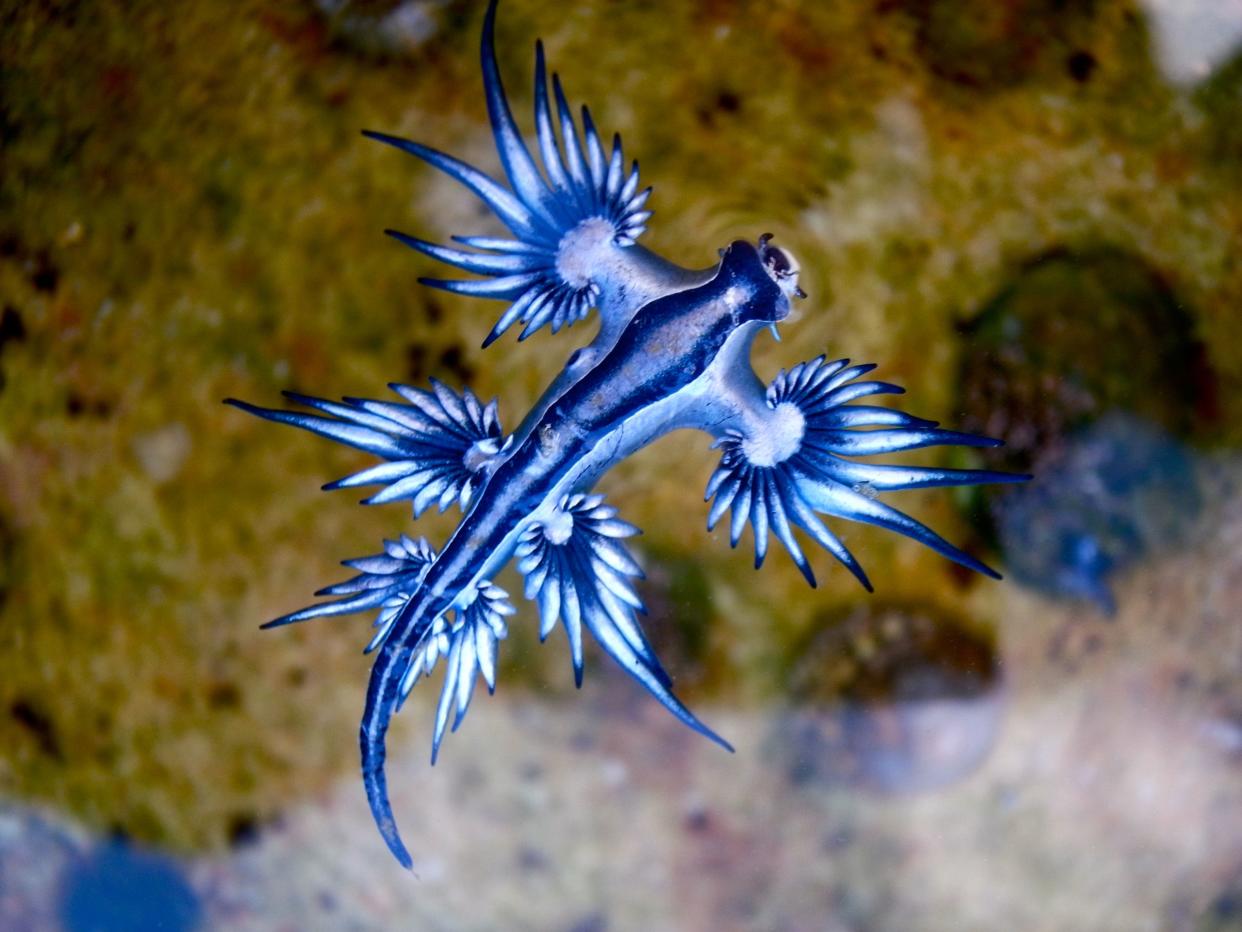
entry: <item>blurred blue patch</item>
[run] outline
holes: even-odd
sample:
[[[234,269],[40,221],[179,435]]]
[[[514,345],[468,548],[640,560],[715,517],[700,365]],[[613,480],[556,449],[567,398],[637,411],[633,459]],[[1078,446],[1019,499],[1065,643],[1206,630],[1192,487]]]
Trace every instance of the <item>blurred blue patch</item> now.
[[[187,932],[198,926],[201,915],[199,899],[186,880],[177,862],[168,857],[132,847],[125,840],[113,839],[103,843],[87,856],[70,862],[61,880],[59,912],[64,929],[68,932],[139,932],[158,930],[165,932]]]
[[[1022,583],[1050,595],[1089,599],[1110,616],[1116,611],[1110,581],[1118,571],[1181,540],[1202,506],[1192,457],[1183,446],[1158,427],[1128,414],[1110,414],[1075,435],[1056,453],[1034,466],[1035,480],[998,499],[992,506],[1000,542],[1011,575]]]

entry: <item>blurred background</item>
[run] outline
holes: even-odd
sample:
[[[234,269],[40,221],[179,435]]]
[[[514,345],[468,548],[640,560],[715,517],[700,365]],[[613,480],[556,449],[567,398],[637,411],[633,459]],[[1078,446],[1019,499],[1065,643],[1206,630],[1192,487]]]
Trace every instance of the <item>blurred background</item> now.
[[[426,763],[437,683],[419,688],[391,735],[389,779],[418,878],[401,871],[375,832],[358,778],[356,731],[369,665],[363,616],[260,634],[258,623],[303,605],[352,558],[413,525],[403,504],[367,510],[318,486],[364,466],[367,457],[224,408],[226,395],[276,405],[280,390],[380,397],[387,382],[470,384],[513,427],[594,324],[480,351],[501,305],[434,293],[415,284],[434,264],[381,236],[391,226],[434,240],[498,229],[471,194],[412,159],[360,137],[363,127],[413,137],[497,173],[477,66],[482,0],[3,2],[0,16],[0,929],[344,929],[1217,930],[1242,928],[1242,8],[1241,0],[940,0],[501,3],[496,45],[515,111],[529,131],[534,40],[541,36],[570,93],[641,160],[656,214],[643,244],[688,267],[711,266],[720,245],[771,230],[801,261],[809,302],[755,357],[763,376],[822,353],[878,363],[912,413],[1007,440],[991,457],[928,450],[920,462],[1020,469],[1038,476],[1028,487],[904,493],[895,501],[1006,573],[1001,584],[968,574],[901,537],[836,525],[878,586],[870,597],[821,552],[813,591],[781,553],[756,574],[748,550],[706,531],[702,490],[718,459],[703,435],[670,436],[612,472],[601,486],[641,536],[649,631],[683,698],[739,749],[732,757],[684,730],[596,652],[576,692],[563,637],[539,646],[534,608],[526,602],[503,646],[498,696],[481,698],[433,771]],[[417,531],[440,543],[454,514],[421,518]]]

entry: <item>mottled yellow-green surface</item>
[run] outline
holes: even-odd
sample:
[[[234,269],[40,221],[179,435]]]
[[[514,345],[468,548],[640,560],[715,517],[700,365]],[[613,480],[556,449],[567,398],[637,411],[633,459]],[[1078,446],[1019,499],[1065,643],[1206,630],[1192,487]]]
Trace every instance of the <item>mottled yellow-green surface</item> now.
[[[356,769],[356,722],[368,667],[362,618],[260,635],[257,623],[296,607],[341,572],[336,560],[372,552],[381,537],[411,528],[404,505],[366,510],[318,486],[368,462],[362,455],[252,419],[218,403],[227,395],[273,404],[284,387],[326,396],[382,394],[386,382],[439,378],[500,399],[503,424],[512,428],[586,333],[579,329],[478,350],[501,305],[429,292],[415,283],[432,265],[381,236],[386,225],[431,238],[497,230],[471,195],[418,163],[357,135],[365,127],[413,137],[496,171],[476,63],[481,3],[436,6],[430,38],[385,52],[359,22],[328,18],[311,4],[193,3],[3,3],[1,43],[4,152],[0,169],[0,333],[0,795],[52,805],[89,824],[188,850],[214,849]],[[1168,85],[1153,62],[1147,20],[1132,2],[1097,0],[1065,13],[1053,2],[584,2],[560,6],[504,0],[497,32],[499,55],[520,120],[530,112],[532,43],[540,35],[572,98],[589,101],[602,129],[619,130],[656,190],[647,246],[686,266],[706,267],[729,239],[771,230],[800,258],[809,299],[783,329],[784,343],[759,340],[756,365],[763,374],[823,352],[879,362],[883,377],[906,384],[912,412],[955,423],[959,365],[970,341],[957,325],[991,303],[1031,260],[1052,250],[1126,252],[1160,276],[1185,311],[1213,388],[1188,435],[1204,450],[1242,440],[1242,188],[1236,127],[1242,115],[1235,63],[1197,91]],[[703,436],[676,435],[641,453],[609,476],[603,490],[645,534],[638,547],[665,607],[653,624],[689,700],[741,708],[784,693],[790,650],[866,596],[821,553],[813,592],[780,554],[756,575],[748,554],[705,532],[701,490],[715,462]],[[852,527],[843,533],[890,604],[924,605],[991,639],[1002,618],[995,584],[964,576],[908,540]],[[529,608],[506,646],[500,695],[573,700],[564,642],[538,650]],[[960,540],[969,522],[946,493],[911,494],[910,511]],[[451,529],[452,516],[423,518],[419,530],[436,542]],[[426,706],[401,716],[426,738]],[[415,737],[406,723],[393,736],[398,747]]]

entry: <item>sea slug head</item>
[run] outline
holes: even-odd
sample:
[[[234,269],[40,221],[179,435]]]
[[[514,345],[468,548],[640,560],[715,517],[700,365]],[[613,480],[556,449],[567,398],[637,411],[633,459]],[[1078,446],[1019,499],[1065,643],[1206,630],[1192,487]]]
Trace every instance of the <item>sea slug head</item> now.
[[[766,233],[759,237],[758,248],[760,258],[768,274],[778,285],[787,297],[807,298],[806,293],[799,287],[798,280],[800,267],[797,261],[789,251],[769,244],[774,234]]]
[[[721,251],[720,280],[728,284],[725,299],[733,313],[735,324],[759,321],[768,324],[774,324],[788,317],[791,309],[790,300],[793,296],[805,297],[797,283],[798,267],[795,259],[786,251],[770,245],[771,234],[765,234],[756,244],[739,239]]]

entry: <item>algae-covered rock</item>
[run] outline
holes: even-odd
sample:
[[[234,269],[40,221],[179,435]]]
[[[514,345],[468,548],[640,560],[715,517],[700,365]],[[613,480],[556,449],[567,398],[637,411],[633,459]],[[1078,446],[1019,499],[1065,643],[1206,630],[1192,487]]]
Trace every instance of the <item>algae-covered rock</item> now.
[[[1195,517],[1199,500],[1191,457],[1182,444],[1191,438],[1208,436],[1216,414],[1213,377],[1191,313],[1163,278],[1138,257],[1113,248],[1078,252],[1058,251],[1030,263],[962,330],[967,341],[961,364],[961,402],[967,428],[1005,440],[1005,446],[972,454],[972,459],[988,466],[1031,473],[1035,478],[1024,486],[965,489],[959,496],[997,544],[1019,580],[1045,593],[1089,598],[1109,614],[1115,609],[1108,579],[1143,556],[1171,545]]]
[[[995,90],[1027,81],[1042,71],[1059,74],[1066,70],[1078,81],[1088,80],[1098,64],[1089,50],[1093,20],[1102,4],[1089,0],[1068,3],[1063,0],[905,0],[900,4],[917,23],[918,49],[931,71],[942,78],[982,90]]]
[[[1138,257],[1113,248],[1080,252],[1058,251],[1029,263],[963,330],[965,345],[961,365],[961,404],[964,428],[1005,440],[1005,446],[982,455],[989,464],[1026,471],[1064,443],[1068,434],[1114,411],[1131,413],[1183,438],[1197,430],[1207,407],[1210,378],[1202,348],[1197,344],[1194,319],[1163,278]]]

